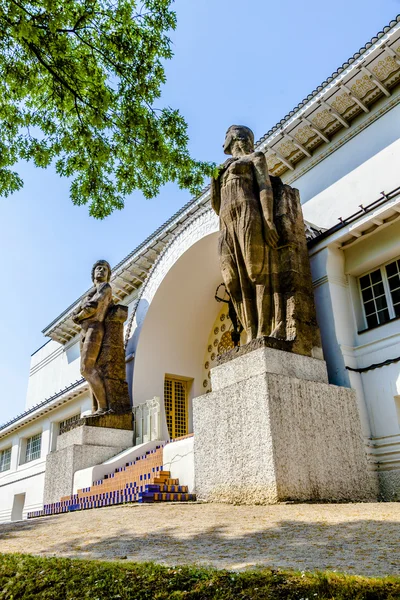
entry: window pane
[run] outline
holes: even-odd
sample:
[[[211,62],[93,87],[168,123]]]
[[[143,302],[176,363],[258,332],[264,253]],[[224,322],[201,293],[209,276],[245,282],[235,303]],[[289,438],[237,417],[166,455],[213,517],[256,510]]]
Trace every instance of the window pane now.
[[[390,289],[392,290],[396,289],[400,287],[400,279],[399,275],[396,275],[388,279]]]
[[[387,303],[386,298],[385,296],[381,296],[375,299],[378,312],[380,310],[386,309],[387,307]]]
[[[370,274],[372,283],[377,283],[382,281],[382,278],[380,269],[376,269],[378,270],[374,271]]]
[[[390,320],[389,305],[389,300],[385,290],[384,279],[387,273],[394,308],[397,315],[396,305],[400,305],[400,260],[387,265],[385,276],[380,268],[360,278],[361,295],[368,328],[383,324]],[[368,279],[370,283],[368,286]]]
[[[362,290],[362,293],[363,301],[366,302],[373,299],[373,292],[371,287]]]
[[[389,311],[387,309],[379,312],[378,311],[379,323],[382,324],[388,322],[390,319],[389,315]]]
[[[370,280],[369,275],[367,275],[362,277],[361,276],[360,281],[361,289],[363,289],[370,286],[371,284]]]
[[[394,262],[386,266],[386,268],[387,276],[390,277],[393,275],[397,274],[398,270],[398,266],[397,261],[394,261]]]
[[[376,309],[375,310],[375,305],[374,301],[369,301],[371,302],[367,302],[363,305],[365,306],[365,311],[366,315],[371,315],[369,314],[375,313]]]
[[[383,283],[378,283],[373,286],[373,290],[374,294],[375,297],[379,296],[384,295],[384,288]]]
[[[10,469],[11,459],[11,448],[7,448],[7,449],[0,452],[0,472],[2,472]]]
[[[397,290],[392,292],[391,293],[393,304],[398,304],[400,301],[400,289]]]
[[[25,461],[28,462],[40,458],[41,450],[41,434],[37,434],[27,440],[26,453],[26,457]]]
[[[377,325],[378,325],[378,319],[375,313],[374,315],[367,316],[367,323],[369,328],[373,327]]]

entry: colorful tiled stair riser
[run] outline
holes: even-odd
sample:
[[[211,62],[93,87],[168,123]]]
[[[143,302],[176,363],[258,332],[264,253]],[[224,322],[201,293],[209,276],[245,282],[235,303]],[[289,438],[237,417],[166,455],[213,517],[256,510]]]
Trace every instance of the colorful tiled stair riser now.
[[[127,463],[125,467],[118,468],[115,472],[105,476],[103,480],[95,481],[91,487],[78,490],[78,493],[70,496],[63,497],[57,502],[48,505],[44,505],[43,510],[28,513],[28,518],[33,518],[75,511],[135,502],[142,503],[167,502],[184,502],[196,500],[195,494],[189,494],[187,486],[181,486],[178,479],[172,479],[169,472],[162,469],[163,451],[161,446],[131,462]]]

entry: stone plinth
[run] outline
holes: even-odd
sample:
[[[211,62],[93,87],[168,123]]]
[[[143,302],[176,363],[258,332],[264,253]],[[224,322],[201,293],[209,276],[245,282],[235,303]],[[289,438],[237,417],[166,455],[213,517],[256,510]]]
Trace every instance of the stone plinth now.
[[[108,413],[100,415],[89,415],[82,417],[77,421],[64,429],[68,432],[82,426],[88,426],[91,428],[105,428],[123,430],[133,430],[133,416],[131,408],[128,412],[122,413]]]
[[[353,390],[327,384],[325,363],[320,360],[268,348],[262,347],[212,369],[211,374],[213,392],[193,400],[194,436],[195,484],[197,499],[207,501],[252,504],[264,504],[285,501],[364,501],[377,499],[377,478],[368,469],[355,394]]]
[[[46,462],[44,497],[44,505],[59,501],[61,497],[72,494],[73,490],[73,478],[76,471],[102,463],[127,448],[133,446],[133,430],[125,430],[103,427],[94,427],[81,425],[59,436],[57,440],[57,450],[47,455]]]

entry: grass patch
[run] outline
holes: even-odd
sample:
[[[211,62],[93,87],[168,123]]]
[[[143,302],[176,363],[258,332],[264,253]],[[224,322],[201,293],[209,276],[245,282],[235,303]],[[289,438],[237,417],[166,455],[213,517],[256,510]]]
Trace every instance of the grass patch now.
[[[105,562],[58,558],[44,558],[19,554],[0,554],[0,600],[84,600],[304,600],[400,600],[400,578],[366,578],[327,572],[303,573],[289,571],[255,570],[238,573],[230,571],[191,567],[166,567],[150,563]]]

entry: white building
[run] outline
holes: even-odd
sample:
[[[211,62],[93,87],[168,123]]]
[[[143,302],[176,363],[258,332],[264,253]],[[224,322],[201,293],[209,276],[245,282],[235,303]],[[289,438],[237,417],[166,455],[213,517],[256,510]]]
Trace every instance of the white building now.
[[[300,190],[305,220],[310,223],[310,255],[318,318],[331,383],[356,389],[363,431],[371,468],[380,472],[381,490],[384,499],[400,499],[400,171],[400,16],[323,83],[259,141],[256,149],[265,151],[270,173]],[[134,408],[156,397],[161,398],[161,423],[156,436],[165,441],[192,432],[191,400],[210,389],[209,372],[217,356],[230,342],[226,305],[217,304],[213,296],[221,278],[217,253],[218,221],[209,204],[209,190],[190,202],[113,269],[112,282],[115,300],[130,307],[126,333],[127,377]],[[76,302],[42,331],[50,340],[32,356],[25,412],[0,428],[0,521],[17,520],[42,507],[46,455],[56,448],[56,440],[66,421],[90,411],[89,389],[79,373],[79,331],[70,318]]]

